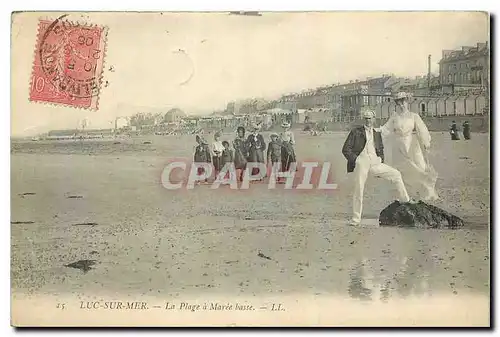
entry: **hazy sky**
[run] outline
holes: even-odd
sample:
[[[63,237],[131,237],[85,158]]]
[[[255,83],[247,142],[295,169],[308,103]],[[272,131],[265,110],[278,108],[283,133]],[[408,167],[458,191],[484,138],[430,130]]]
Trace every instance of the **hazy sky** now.
[[[439,12],[417,13],[332,12],[328,13],[265,13],[260,17],[235,16],[224,13],[201,14],[197,13],[106,13],[70,14],[69,19],[109,26],[104,77],[110,84],[101,90],[98,111],[83,110],[32,103],[28,101],[30,78],[39,17],[55,18],[62,14],[24,13],[13,16],[12,37],[12,135],[31,134],[57,128],[75,127],[80,119],[90,119],[90,127],[109,127],[116,116],[132,114],[137,107],[165,108],[178,107],[189,113],[201,113],[224,108],[228,101],[255,96],[276,97],[281,94],[318,86],[390,73],[400,76],[424,75],[427,71],[427,55],[432,54],[432,71],[437,73],[442,49],[453,49],[489,40],[487,15],[482,13]],[[107,70],[111,64],[116,71],[112,72]]]

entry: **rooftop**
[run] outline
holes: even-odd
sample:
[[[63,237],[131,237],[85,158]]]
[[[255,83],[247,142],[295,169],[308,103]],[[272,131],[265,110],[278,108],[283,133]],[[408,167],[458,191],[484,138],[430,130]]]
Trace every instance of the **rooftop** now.
[[[477,43],[477,45],[473,47],[469,46],[462,46],[461,49],[453,50],[442,50],[442,58],[439,63],[445,62],[449,62],[453,61],[464,60],[480,56],[484,56],[489,54],[489,50],[488,43],[487,42],[483,43]]]

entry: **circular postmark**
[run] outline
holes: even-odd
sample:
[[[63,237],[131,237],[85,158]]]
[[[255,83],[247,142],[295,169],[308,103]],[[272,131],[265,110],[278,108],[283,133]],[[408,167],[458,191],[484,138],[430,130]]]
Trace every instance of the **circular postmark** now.
[[[96,26],[86,26],[78,23],[62,20],[66,15],[63,15],[51,23],[47,22],[46,28],[43,33],[38,50],[41,68],[48,81],[52,84],[57,92],[76,99],[86,99],[99,95],[99,90],[100,73],[102,70],[102,63],[103,51],[101,50],[102,34],[102,29]]]

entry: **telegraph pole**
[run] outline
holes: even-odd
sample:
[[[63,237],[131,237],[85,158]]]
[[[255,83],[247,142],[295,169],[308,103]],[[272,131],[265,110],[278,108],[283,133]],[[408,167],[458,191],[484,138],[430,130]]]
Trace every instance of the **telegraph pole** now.
[[[428,66],[427,83],[428,91],[430,94],[431,82],[431,56],[429,53],[428,58]]]

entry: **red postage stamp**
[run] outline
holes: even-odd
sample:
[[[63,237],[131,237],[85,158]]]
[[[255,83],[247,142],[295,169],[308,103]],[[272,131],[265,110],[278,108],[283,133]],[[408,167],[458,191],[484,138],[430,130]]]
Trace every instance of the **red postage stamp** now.
[[[103,62],[105,54],[107,28],[93,25],[88,25],[62,20],[64,16],[54,21],[46,20],[39,20],[38,34],[35,51],[35,55],[31,80],[29,100],[35,102],[41,102],[86,109],[97,109],[103,69]]]

